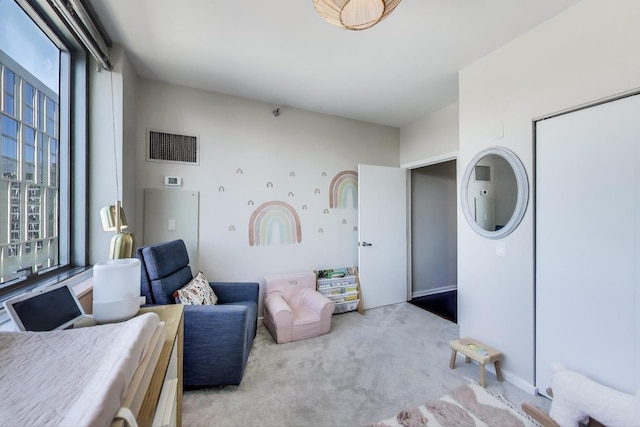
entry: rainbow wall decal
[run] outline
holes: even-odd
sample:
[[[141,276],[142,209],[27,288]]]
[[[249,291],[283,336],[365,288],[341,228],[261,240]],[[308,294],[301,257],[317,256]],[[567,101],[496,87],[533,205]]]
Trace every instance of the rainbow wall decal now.
[[[302,239],[300,219],[295,209],[286,203],[278,201],[271,201],[260,205],[253,213],[250,218],[249,227],[249,240],[250,246],[263,245],[271,245],[276,239],[282,244],[291,244],[300,243]]]
[[[331,181],[329,192],[330,204],[330,208],[346,208],[348,203],[349,196],[351,195],[354,209],[357,208],[358,200],[358,175],[356,171],[341,171]]]

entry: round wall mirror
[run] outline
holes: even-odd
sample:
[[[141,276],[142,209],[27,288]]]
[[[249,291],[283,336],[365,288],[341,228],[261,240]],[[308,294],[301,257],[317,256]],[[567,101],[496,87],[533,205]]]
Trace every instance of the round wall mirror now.
[[[491,147],[482,151],[475,156],[468,166],[462,179],[461,196],[462,209],[468,223],[478,234],[491,239],[497,239],[507,236],[517,227],[524,215],[528,202],[528,182],[525,169],[519,158],[511,151],[503,147]]]

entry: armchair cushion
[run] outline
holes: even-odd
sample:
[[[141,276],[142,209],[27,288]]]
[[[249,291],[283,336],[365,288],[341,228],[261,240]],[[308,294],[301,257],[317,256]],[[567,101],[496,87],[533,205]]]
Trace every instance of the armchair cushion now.
[[[307,306],[311,311],[318,314],[322,318],[331,318],[335,309],[335,305],[330,299],[318,292],[314,290],[310,290],[303,293],[303,305]],[[332,303],[330,304],[326,303],[328,299]]]
[[[197,305],[185,305],[184,324],[184,351],[183,368],[185,385],[189,387],[198,387],[216,385],[240,385],[246,364],[256,332],[257,304],[250,301],[236,303],[220,304],[215,306]]]
[[[211,287],[218,297],[218,304],[224,304],[245,301],[255,301],[257,304],[259,287],[257,283],[253,282],[210,282]]]
[[[148,246],[142,248],[142,255],[154,298],[157,304],[169,304],[174,303],[173,293],[181,288],[193,278],[189,262],[188,253],[185,245],[182,240],[176,240],[166,243]]]

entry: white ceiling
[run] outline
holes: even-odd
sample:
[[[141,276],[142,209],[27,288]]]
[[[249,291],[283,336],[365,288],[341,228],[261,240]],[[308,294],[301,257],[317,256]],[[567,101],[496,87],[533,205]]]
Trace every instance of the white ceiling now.
[[[146,78],[267,102],[276,107],[292,107],[337,116],[398,127],[456,101],[458,97],[457,71],[574,4],[580,0],[403,0],[390,16],[373,28],[357,32],[342,30],[331,25],[318,16],[311,0],[89,0],[113,41],[124,46],[139,75]]]

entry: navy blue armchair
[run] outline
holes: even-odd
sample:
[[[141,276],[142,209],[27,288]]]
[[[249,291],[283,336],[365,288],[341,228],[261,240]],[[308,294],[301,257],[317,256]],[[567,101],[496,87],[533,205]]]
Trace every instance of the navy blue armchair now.
[[[234,283],[209,282],[218,299],[217,305],[184,305],[184,316],[183,378],[185,387],[190,388],[225,385],[240,385],[254,338],[256,334],[259,287],[258,283]],[[136,256],[141,262],[141,295],[146,297],[146,304],[173,304],[175,291],[186,285],[193,277],[185,244],[181,239],[169,242],[141,247],[136,250]]]

